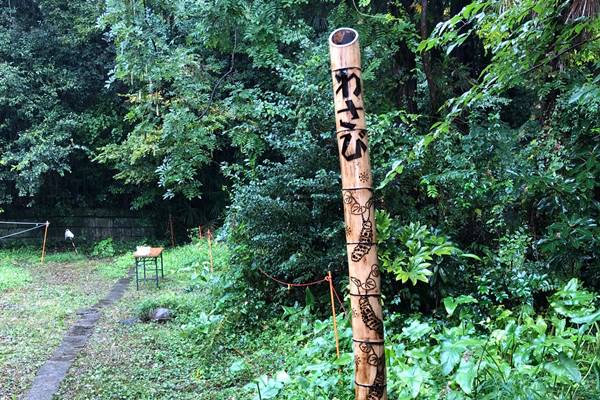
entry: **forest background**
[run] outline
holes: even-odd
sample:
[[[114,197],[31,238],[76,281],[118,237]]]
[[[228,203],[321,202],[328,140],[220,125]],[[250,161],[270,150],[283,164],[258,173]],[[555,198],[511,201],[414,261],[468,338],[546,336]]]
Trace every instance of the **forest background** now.
[[[362,48],[364,89],[377,202],[381,261],[387,312],[417,312],[433,315],[446,305],[477,302],[480,315],[497,305],[545,310],[553,293],[574,277],[595,294],[600,291],[599,234],[600,41],[599,2],[579,0],[312,1],[308,0],[108,0],[104,1],[4,0],[0,2],[0,208],[13,215],[24,209],[132,208],[161,222],[171,212],[180,227],[221,226],[219,237],[228,243],[232,260],[257,302],[276,304],[293,301],[285,291],[270,291],[258,268],[289,281],[301,282],[321,277],[329,269],[341,284],[347,283],[344,238],[327,37],[333,29],[346,25],[359,31]]]

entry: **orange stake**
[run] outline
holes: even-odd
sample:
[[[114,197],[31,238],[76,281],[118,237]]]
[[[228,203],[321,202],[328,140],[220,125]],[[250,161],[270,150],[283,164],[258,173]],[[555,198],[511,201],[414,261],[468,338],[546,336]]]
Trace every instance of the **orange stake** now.
[[[207,232],[207,237],[209,249],[210,268],[210,272],[212,273],[214,269],[213,261],[212,244],[212,232],[209,228]]]
[[[334,334],[336,343],[336,350],[337,358],[340,358],[339,341],[337,326],[336,313],[334,298],[334,293],[332,275],[330,271],[328,271],[328,278],[330,289],[331,304],[332,308]]]
[[[41,262],[42,264],[44,263],[45,251],[46,243],[47,239],[47,235],[49,223],[48,220],[45,225],[44,235],[43,242],[42,254],[41,258]]]

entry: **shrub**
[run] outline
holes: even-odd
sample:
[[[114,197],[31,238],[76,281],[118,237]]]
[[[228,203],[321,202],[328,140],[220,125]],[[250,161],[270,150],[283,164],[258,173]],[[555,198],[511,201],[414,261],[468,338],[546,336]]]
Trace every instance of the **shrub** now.
[[[91,255],[94,257],[111,257],[115,255],[115,250],[113,246],[113,240],[111,236],[98,242],[93,247]]]
[[[337,161],[331,156],[334,143],[327,144],[306,134],[297,135],[287,138],[285,148],[281,142],[284,162],[267,162],[256,169],[254,178],[247,183],[236,187],[228,221],[228,237],[232,246],[233,263],[244,271],[245,277],[253,286],[264,287],[265,278],[257,272],[259,268],[286,281],[301,282],[321,278],[328,269],[345,274],[343,236],[343,223],[337,173],[331,172],[331,165]],[[272,294],[277,292],[267,290]]]
[[[552,306],[546,315],[537,314],[527,305],[511,310],[498,306],[493,315],[478,322],[474,321],[473,307],[477,301],[467,296],[446,299],[448,319],[438,320],[416,316],[408,319],[403,315],[395,314],[387,319],[386,355],[388,360],[388,392],[390,398],[432,400],[444,399],[511,400],[542,399],[594,399],[600,397],[600,333],[598,329],[600,310],[595,306],[596,295],[579,288],[577,280],[573,280],[552,296]],[[280,374],[257,377],[258,386],[274,398],[294,400],[303,398],[352,400],[352,379],[351,332],[348,321],[340,317],[339,323],[341,336],[342,356],[336,360],[330,319],[308,323],[310,310],[286,307],[285,316],[288,325],[296,329],[288,338],[299,350],[289,354]]]

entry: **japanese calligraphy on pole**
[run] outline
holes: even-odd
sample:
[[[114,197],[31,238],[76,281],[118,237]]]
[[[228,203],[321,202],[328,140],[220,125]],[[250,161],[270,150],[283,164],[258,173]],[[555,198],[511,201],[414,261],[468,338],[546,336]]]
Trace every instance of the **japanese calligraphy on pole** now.
[[[342,179],[342,189],[350,281],[350,287],[355,365],[355,399],[360,400],[387,400],[382,306],[380,300],[380,278],[377,257],[371,168],[368,149],[368,134],[366,129],[361,76],[361,62],[357,31],[347,28],[341,28],[333,32],[329,37],[329,41],[336,122],[336,131]]]

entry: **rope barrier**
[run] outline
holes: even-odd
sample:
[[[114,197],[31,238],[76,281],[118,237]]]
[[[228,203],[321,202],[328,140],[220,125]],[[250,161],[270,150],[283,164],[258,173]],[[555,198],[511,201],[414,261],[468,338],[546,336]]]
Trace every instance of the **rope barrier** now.
[[[317,285],[322,283],[327,282],[330,290],[330,297],[332,313],[334,337],[335,337],[336,354],[338,359],[340,356],[339,337],[338,333],[337,324],[334,296],[336,297],[344,313],[346,313],[346,310],[333,284],[333,280],[330,270],[328,273],[323,279],[315,281],[304,283],[292,283],[283,281],[272,276],[267,273],[258,266],[258,270],[264,275],[270,279],[280,284],[288,286],[288,289],[292,287],[305,287]]]
[[[291,283],[280,280],[268,274],[263,270],[259,267],[258,266],[258,270],[264,275],[270,279],[276,282],[289,287],[304,287],[313,286],[324,282],[328,282],[328,278],[327,276],[324,278],[320,280],[306,283]]]
[[[0,224],[13,225],[45,225],[45,223],[31,222],[22,222],[4,221],[0,221]]]
[[[335,296],[337,299],[343,311],[343,312],[347,314],[344,304],[337,292],[335,288],[336,287],[332,285],[333,293],[334,291]]]
[[[27,229],[17,232],[13,233],[3,236],[0,237],[0,241],[1,239],[5,239],[14,236],[30,231],[46,226],[46,224],[41,224],[43,225],[38,225],[32,228]]]
[[[291,283],[283,281],[272,276],[267,273],[262,269],[258,266],[258,270],[264,275],[270,279],[280,284],[290,287],[305,287],[312,286],[320,284],[324,282],[329,282],[329,276],[325,276],[323,279],[306,283]],[[344,313],[347,313],[344,304],[334,286],[332,285],[333,291]]]

